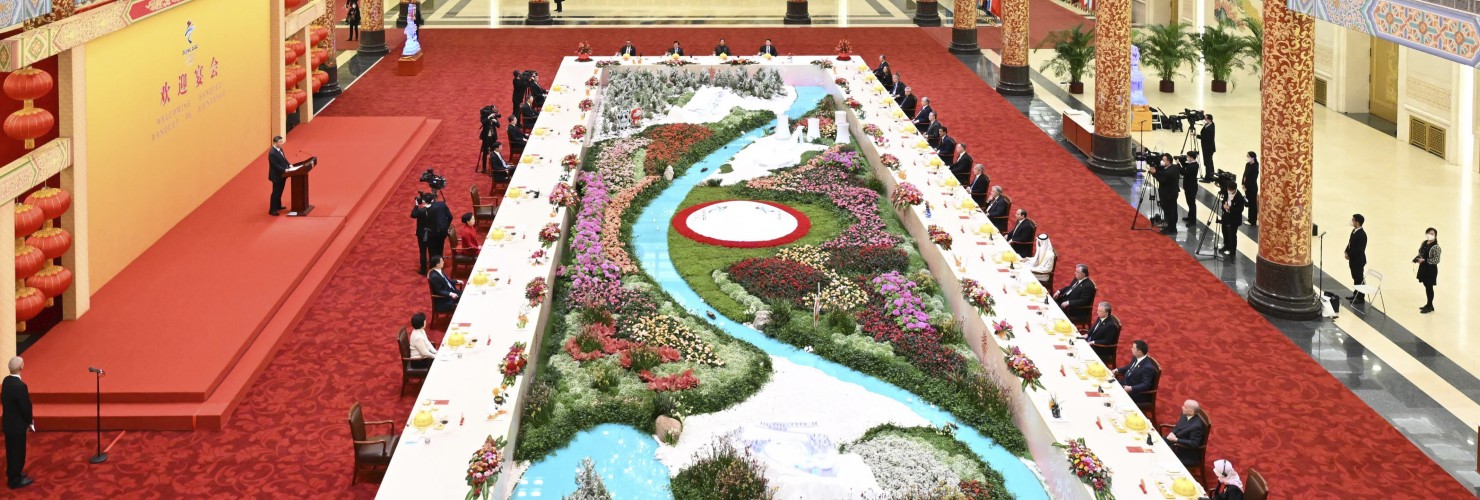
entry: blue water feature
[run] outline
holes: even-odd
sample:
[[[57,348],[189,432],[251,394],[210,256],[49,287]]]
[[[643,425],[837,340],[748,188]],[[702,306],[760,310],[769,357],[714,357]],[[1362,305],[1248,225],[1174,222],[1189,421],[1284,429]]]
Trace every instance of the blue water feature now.
[[[534,498],[556,500],[574,492],[576,476],[585,458],[591,458],[605,486],[615,499],[651,499],[672,498],[669,492],[670,476],[668,468],[654,458],[658,443],[652,437],[629,426],[616,424],[603,424],[588,430],[578,433],[568,446],[546,457],[527,471],[515,493],[516,498]]]
[[[952,423],[958,427],[956,437],[1005,477],[1007,489],[1020,500],[1047,500],[1048,496],[1038,479],[1019,458],[945,411],[901,388],[766,336],[761,332],[722,316],[710,322],[731,336],[754,345],[770,355],[784,358],[794,363],[815,368],[836,379],[858,385],[873,393],[898,401],[937,427]],[[690,192],[742,149],[761,137],[767,127],[759,127],[732,141],[688,169],[645,208],[632,231],[636,258],[642,267],[682,307],[702,318],[709,307],[677,272],[669,257],[668,230],[672,216]],[[656,461],[650,447],[639,448],[631,444],[635,439],[625,439],[626,444],[614,445],[609,440],[581,439],[591,433],[606,431],[611,435],[642,437],[645,445],[655,445],[651,438],[629,427],[608,424],[580,434],[570,446],[531,467],[515,494],[523,497],[537,479],[542,479],[541,497],[557,498],[573,491],[575,471],[584,456],[625,463],[624,474],[641,475],[663,472],[662,484],[667,485],[666,469]],[[797,87],[798,97],[786,112],[793,122],[815,107],[826,94],[822,87]],[[657,478],[639,477],[622,486],[633,495],[610,487],[614,498],[663,498],[668,495],[645,496],[637,484],[655,484]],[[611,476],[603,472],[602,479],[610,481]]]

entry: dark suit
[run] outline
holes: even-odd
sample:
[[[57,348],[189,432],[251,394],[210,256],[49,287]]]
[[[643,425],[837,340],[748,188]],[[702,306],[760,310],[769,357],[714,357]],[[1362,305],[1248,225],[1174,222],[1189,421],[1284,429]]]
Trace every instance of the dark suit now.
[[[928,126],[930,121],[929,118],[934,109],[928,104],[918,110],[913,120],[918,131],[923,132]]]
[[[625,45],[621,47],[618,53],[618,56],[624,55],[634,57],[640,56],[636,50],[635,46],[631,45]]]
[[[1245,202],[1243,195],[1235,192],[1231,200],[1227,200],[1228,196],[1226,192],[1221,198],[1220,203],[1226,202],[1228,207],[1224,212],[1221,219],[1222,231],[1224,248],[1231,253],[1236,252],[1237,242],[1237,228],[1242,225],[1243,219],[1242,213]]]
[[[423,207],[419,204],[414,207],[411,213],[411,217],[417,219],[416,232],[419,247],[420,269],[424,271],[430,267],[432,257],[441,257],[452,219],[451,211],[443,201],[435,201],[427,207]]]
[[[488,158],[488,167],[490,174],[495,182],[508,182],[512,174],[512,170],[499,151],[495,149],[490,151]]]
[[[518,108],[519,118],[519,127],[526,129],[532,129],[538,117],[538,108],[528,103],[521,103]]]
[[[969,153],[962,152],[958,158],[951,164],[950,170],[955,176],[958,182],[963,185],[967,184],[969,180],[967,177],[970,173],[973,163],[973,159]]]
[[[285,208],[280,202],[286,181],[284,174],[291,166],[284,153],[280,148],[273,146],[269,152],[269,169],[268,178],[272,184],[269,213],[277,216],[277,212]]]
[[[969,192],[972,200],[976,203],[978,207],[987,207],[986,198],[990,189],[990,177],[983,173],[972,180],[969,188]]]
[[[500,147],[497,134],[498,126],[497,122],[485,124],[480,131],[480,139],[482,148],[481,153],[476,171],[481,172],[485,171],[487,167],[487,160],[490,155]]]
[[[1215,123],[1208,122],[1200,131],[1198,135],[1202,149],[1201,153],[1202,159],[1205,163],[1205,178],[1212,178],[1215,169],[1214,164],[1214,153],[1216,152],[1215,137]]]
[[[758,51],[758,55],[770,55],[774,57],[778,55],[778,53],[774,45],[762,45]]]
[[[529,95],[533,97],[533,103],[535,108],[537,109],[543,106],[547,97],[546,92],[538,83],[532,81],[527,84]]]
[[[1203,458],[1202,450],[1195,450],[1190,448],[1198,448],[1204,445],[1207,430],[1205,422],[1199,417],[1195,415],[1191,416],[1181,415],[1170,432],[1177,437],[1176,445],[1171,446],[1173,451],[1184,465],[1193,466],[1199,465]]]
[[[1159,366],[1154,359],[1147,356],[1138,361],[1133,359],[1125,365],[1117,369],[1116,373],[1123,375],[1122,385],[1130,387],[1129,394],[1135,403],[1152,403],[1155,399],[1154,393],[1147,393],[1156,389],[1159,382]]]
[[[527,138],[517,124],[511,124],[507,127],[506,132],[510,146],[510,150],[511,154],[521,153],[527,143]]]
[[[6,376],[0,386],[0,407],[3,407],[3,430],[7,460],[6,474],[10,485],[19,482],[24,475],[23,471],[26,460],[26,450],[27,432],[34,421],[31,401],[27,385],[17,376]]]
[[[1089,312],[1087,308],[1093,305],[1097,291],[1095,284],[1090,278],[1075,280],[1055,293],[1055,301],[1062,303],[1068,302],[1066,313],[1073,322],[1080,323],[1087,322]]]
[[[917,97],[912,94],[906,94],[896,100],[907,117],[908,116],[912,117],[916,115]]]
[[[1167,233],[1175,233],[1177,213],[1176,202],[1178,190],[1178,182],[1180,178],[1180,168],[1175,164],[1163,166],[1158,164],[1154,175],[1158,183],[1158,200],[1166,226],[1162,232]]]
[[[512,105],[516,110],[522,102],[527,89],[527,81],[521,77],[517,75],[513,77],[512,86],[513,84]]]
[[[1121,332],[1121,325],[1118,319],[1112,315],[1107,318],[1097,318],[1088,331],[1086,340],[1090,343],[1092,348],[1106,366],[1114,366],[1119,337]]]
[[[1198,189],[1197,180],[1198,163],[1195,161],[1183,161],[1181,165],[1181,177],[1183,194],[1188,206],[1187,220],[1189,221],[1189,228],[1197,219],[1197,191]]]
[[[896,103],[900,103],[904,98],[906,85],[902,81],[896,80],[890,88],[890,93],[893,97]]]
[[[724,55],[728,56],[732,55],[730,49],[728,45],[723,44],[715,46],[713,55],[716,56]]]
[[[880,64],[873,72],[877,80],[886,88],[892,86],[892,69],[887,61]]]
[[[1008,239],[1011,246],[1020,257],[1027,258],[1033,256],[1035,247],[1034,240],[1036,236],[1036,223],[1029,219],[1025,219],[1017,223],[1008,235]]]
[[[957,144],[956,140],[947,134],[940,139],[936,149],[938,155],[944,163],[950,163]]]
[[[1011,200],[1005,196],[999,196],[989,200],[986,206],[986,213],[989,219],[999,232],[1003,234],[1007,234],[1008,228],[1008,220],[1011,210]]]
[[[941,123],[937,120],[930,123],[926,128],[925,133],[927,140],[930,144],[938,144],[940,139],[940,133]]]
[[[1248,204],[1248,222],[1252,225],[1257,225],[1258,214],[1259,178],[1259,165],[1257,161],[1251,163],[1247,163],[1242,176],[1243,190],[1246,196]]]
[[[428,274],[428,282],[433,303],[434,310],[441,312],[446,312],[454,310],[458,302],[458,298],[451,295],[460,293],[457,286],[450,278],[438,271],[434,270]]]
[[[1219,483],[1213,493],[1212,500],[1244,500],[1245,496],[1242,488],[1235,486]]]
[[[1345,249],[1345,253],[1349,264],[1349,269],[1353,279],[1354,285],[1359,285],[1364,284],[1364,269],[1367,259],[1365,252],[1367,244],[1367,236],[1364,229],[1359,227],[1353,230],[1349,237],[1349,241]],[[1354,297],[1361,298],[1362,294],[1354,292]]]
[[[685,56],[684,52],[682,48],[669,48],[665,53],[665,55],[671,55],[676,54],[680,56]]]

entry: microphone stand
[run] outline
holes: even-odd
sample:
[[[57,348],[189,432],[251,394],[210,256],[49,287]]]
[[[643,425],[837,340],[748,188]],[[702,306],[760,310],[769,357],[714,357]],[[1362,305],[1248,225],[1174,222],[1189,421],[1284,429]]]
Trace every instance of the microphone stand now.
[[[109,456],[102,451],[101,440],[101,377],[104,373],[103,369],[93,368],[89,368],[89,371],[95,374],[96,386],[96,439],[97,453],[88,460],[90,464],[100,464],[106,461]]]

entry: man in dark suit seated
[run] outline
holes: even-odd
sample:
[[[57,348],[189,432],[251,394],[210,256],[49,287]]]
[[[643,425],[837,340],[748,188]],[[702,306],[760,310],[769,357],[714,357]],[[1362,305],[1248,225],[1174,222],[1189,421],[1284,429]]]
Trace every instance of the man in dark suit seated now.
[[[902,80],[899,73],[897,71],[892,74],[893,84],[888,87],[891,95],[898,104],[900,102],[905,94],[906,85]]]
[[[1034,253],[1034,239],[1037,233],[1036,223],[1028,218],[1026,210],[1019,208],[1016,213],[1017,215],[1017,223],[1012,230],[1007,236],[1009,243],[1014,250],[1020,257],[1025,258],[1031,257]]]
[[[547,98],[547,93],[538,82],[539,77],[537,72],[532,72],[527,85],[527,91],[533,99],[533,106],[537,109],[542,108]]]
[[[637,57],[640,55],[635,47],[630,40],[626,40],[626,44],[619,49],[617,56],[622,56]]]
[[[967,185],[970,179],[967,177],[970,173],[974,160],[966,151],[966,147],[963,143],[956,146],[955,158],[950,164],[950,170],[957,180],[960,185]]]
[[[443,270],[445,260],[441,257],[435,257],[432,262],[432,268],[427,277],[433,304],[434,310],[440,312],[449,312],[454,310],[460,298],[462,283],[447,276]]]
[[[7,365],[9,374],[0,385],[0,408],[3,408],[3,414],[0,418],[3,424],[7,462],[6,472],[9,488],[14,489],[25,487],[32,484],[34,480],[23,472],[26,456],[27,432],[35,432],[32,403],[27,386],[22,380],[20,375],[24,364],[23,359],[18,356],[10,359]]]
[[[1185,466],[1198,466],[1204,457],[1200,449],[1205,443],[1207,428],[1206,423],[1197,414],[1199,403],[1194,400],[1187,400],[1182,407],[1182,412],[1172,429],[1165,437],[1166,442],[1170,444],[1173,451]]]
[[[498,149],[494,149],[490,152],[488,161],[490,174],[494,182],[499,183],[507,183],[511,177],[513,172],[513,168],[503,157],[501,153]]]
[[[918,132],[923,133],[929,124],[929,116],[935,112],[931,106],[929,97],[920,97],[921,107],[915,115],[913,120]]]
[[[902,112],[908,117],[914,117],[916,114],[917,98],[913,93],[912,88],[906,87],[903,95],[896,98],[896,102],[900,105]]]
[[[522,154],[527,142],[527,137],[520,128],[516,117],[512,116],[509,119],[509,124],[506,130],[507,137],[510,143],[510,150],[511,154]]]
[[[873,70],[874,77],[886,88],[892,86],[893,82],[892,78],[893,72],[891,67],[885,55],[881,54],[879,57],[880,64]]]
[[[285,208],[282,204],[281,200],[286,180],[284,174],[291,168],[291,164],[287,159],[282,149],[286,138],[274,135],[268,157],[269,163],[269,171],[268,178],[272,184],[272,190],[269,211],[270,216],[276,216]]]
[[[1106,366],[1115,366],[1115,357],[1121,326],[1119,319],[1111,313],[1111,304],[1107,301],[1100,303],[1097,309],[1098,316],[1085,335],[1085,339]]]
[[[769,55],[773,57],[777,56],[778,54],[776,47],[772,43],[771,39],[767,38],[764,45],[759,48],[757,56]]]
[[[991,187],[992,195],[985,206],[985,210],[988,217],[999,233],[1003,234],[1007,234],[1008,230],[1008,221],[1011,211],[1011,199],[1005,196],[1001,185]]]
[[[940,138],[936,148],[935,153],[941,158],[942,162],[949,163],[958,143],[954,138],[950,136],[948,127],[941,125],[939,128]]]
[[[719,56],[723,55],[728,57],[732,55],[729,47],[726,42],[725,38],[720,38],[718,43],[715,47],[713,53],[714,56]]]
[[[672,47],[665,52],[665,55],[672,55],[685,56],[684,51],[680,45],[679,41],[674,41]]]
[[[938,145],[941,137],[941,129],[943,126],[938,119],[938,115],[936,113],[932,113],[929,118],[929,122],[924,133],[929,144],[934,145]]]
[[[1087,308],[1093,304],[1096,294],[1096,285],[1089,277],[1089,273],[1087,265],[1083,263],[1076,265],[1073,281],[1055,293],[1055,301],[1064,309],[1070,320],[1076,323],[1087,323],[1089,312]]]
[[[530,95],[525,97],[525,101],[521,103],[518,109],[517,114],[519,118],[519,125],[521,129],[528,130],[532,129],[538,118],[539,112],[539,108],[534,103],[534,97]]]
[[[1125,365],[1116,369],[1114,373],[1122,378],[1122,386],[1129,394],[1133,401],[1139,404],[1151,403],[1155,401],[1155,391],[1159,382],[1160,367],[1154,359],[1149,357],[1149,345],[1143,340],[1134,340],[1132,349],[1133,359]]]

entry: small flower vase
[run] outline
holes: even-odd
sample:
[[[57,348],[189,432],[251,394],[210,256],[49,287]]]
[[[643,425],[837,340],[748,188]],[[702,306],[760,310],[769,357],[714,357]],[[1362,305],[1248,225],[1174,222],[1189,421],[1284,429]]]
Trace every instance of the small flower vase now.
[[[526,312],[521,312],[517,318],[516,328],[522,330],[526,328],[528,324],[528,316]]]
[[[1061,407],[1058,405],[1050,405],[1050,411],[1053,418],[1057,419],[1061,418]]]

